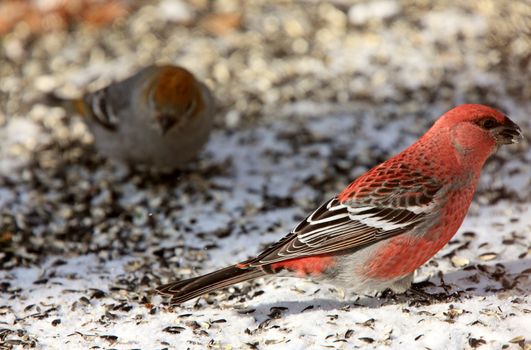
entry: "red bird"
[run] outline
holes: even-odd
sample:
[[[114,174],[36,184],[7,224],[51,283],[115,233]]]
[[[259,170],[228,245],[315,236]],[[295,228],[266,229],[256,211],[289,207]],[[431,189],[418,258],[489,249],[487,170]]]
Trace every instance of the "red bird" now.
[[[483,105],[465,104],[448,111],[415,143],[397,155],[370,170],[355,180],[342,192],[322,205],[294,228],[289,234],[254,258],[205,275],[164,285],[157,288],[158,293],[172,296],[171,304],[178,304],[212,291],[240,282],[279,272],[284,276],[311,277],[317,280],[340,286],[351,292],[360,293],[390,289],[396,293],[403,293],[411,286],[414,271],[437,253],[454,235],[462,223],[470,205],[484,163],[499,145],[517,143],[523,138],[520,128],[501,112]]]

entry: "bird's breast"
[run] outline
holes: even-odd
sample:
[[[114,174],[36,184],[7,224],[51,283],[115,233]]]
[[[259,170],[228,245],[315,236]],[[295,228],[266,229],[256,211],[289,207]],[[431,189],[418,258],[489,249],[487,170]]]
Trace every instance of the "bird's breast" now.
[[[451,193],[450,192],[448,201],[441,210],[440,215],[433,225],[427,225],[424,232],[412,234],[406,233],[389,239],[379,246],[374,252],[367,263],[364,268],[364,272],[368,277],[382,279],[394,278],[412,273],[419,267],[425,263],[447,244],[457,231],[461,225],[468,210],[473,193],[473,191],[465,190]]]

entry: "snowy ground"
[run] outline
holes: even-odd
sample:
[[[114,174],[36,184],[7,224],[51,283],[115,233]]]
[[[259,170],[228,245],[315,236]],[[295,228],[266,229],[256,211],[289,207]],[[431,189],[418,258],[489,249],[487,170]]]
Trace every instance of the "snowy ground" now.
[[[378,5],[306,4],[271,5],[267,2],[246,2],[241,26],[224,35],[201,31],[205,9],[188,4],[192,23],[185,26],[160,22],[169,1],[154,1],[114,28],[97,32],[79,28],[70,33],[46,34],[32,42],[22,29],[6,37],[0,70],[0,283],[0,348],[84,349],[93,348],[134,349],[350,349],[354,348],[431,349],[531,349],[531,178],[529,141],[503,148],[488,162],[467,219],[451,243],[419,271],[416,280],[437,297],[429,302],[415,295],[373,297],[347,295],[329,286],[298,279],[261,279],[169,309],[162,298],[149,293],[152,288],[171,279],[191,277],[251,256],[286,233],[313,208],[369,168],[412,143],[444,111],[461,102],[480,102],[500,107],[521,125],[528,141],[531,137],[531,111],[528,56],[531,44],[515,31],[528,8],[519,3],[509,7],[500,0],[478,7],[451,7],[444,1],[427,8],[412,1],[374,1]],[[35,102],[40,92],[52,88],[75,91],[79,82],[97,85],[148,62],[168,60],[188,65],[212,87],[220,99],[219,123],[201,159],[185,170],[171,174],[148,174],[94,155],[90,136],[80,120]],[[514,20],[499,22],[500,5]],[[219,1],[219,6],[235,10],[230,1]]]

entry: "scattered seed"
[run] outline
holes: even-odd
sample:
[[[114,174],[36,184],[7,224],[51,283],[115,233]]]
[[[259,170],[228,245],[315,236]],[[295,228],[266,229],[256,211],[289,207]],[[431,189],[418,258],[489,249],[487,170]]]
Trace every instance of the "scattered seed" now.
[[[361,323],[356,323],[356,324],[366,327],[373,328],[375,321],[375,319],[371,318]]]
[[[515,337],[508,341],[511,343],[525,343],[525,337],[523,336],[519,336]]]
[[[48,278],[41,278],[43,279],[39,279],[33,282],[33,284],[37,285],[42,284],[46,284],[48,282]]]
[[[214,320],[210,322],[212,324],[220,323],[224,323],[228,322],[224,319],[216,319],[218,320]]]
[[[184,324],[188,327],[193,329],[194,330],[201,328],[201,325],[196,321],[188,321]]]
[[[252,308],[250,309],[243,309],[236,311],[240,314],[250,314],[255,312],[256,310],[257,309],[252,309]]]
[[[471,347],[474,348],[480,347],[482,345],[486,344],[486,341],[483,339],[469,338],[468,342]]]
[[[114,343],[118,340],[118,336],[112,335],[101,335],[100,338],[104,339],[110,342],[110,343]]]
[[[492,252],[488,252],[488,253],[481,254],[479,257],[480,260],[487,261],[493,260],[497,258],[497,254]]]
[[[369,337],[362,337],[358,338],[358,339],[370,344],[374,342],[374,339]]]
[[[462,235],[468,238],[472,238],[476,236],[476,233],[471,231],[466,231],[468,232],[464,232]]]
[[[101,290],[97,289],[92,289],[93,292],[90,297],[92,299],[100,299],[102,298],[107,294]]]
[[[467,258],[459,256],[453,256],[451,259],[451,261],[454,267],[462,267],[468,265],[470,262],[471,261]]]
[[[164,327],[163,331],[171,334],[179,334],[185,329],[184,327],[176,326],[169,326],[165,328]]]

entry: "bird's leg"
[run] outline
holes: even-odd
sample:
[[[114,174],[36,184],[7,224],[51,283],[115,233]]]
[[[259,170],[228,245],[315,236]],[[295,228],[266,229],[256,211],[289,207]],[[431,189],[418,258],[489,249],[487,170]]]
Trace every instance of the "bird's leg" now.
[[[438,301],[448,301],[454,298],[459,298],[460,295],[459,292],[449,293],[443,288],[445,292],[437,293],[428,293],[423,290],[424,287],[431,285],[431,283],[421,282],[410,285],[412,286],[407,290],[413,295],[421,297],[425,301],[431,301],[429,302]]]
[[[379,299],[385,299],[395,301],[397,301],[397,293],[392,290],[392,289],[389,288],[374,295],[370,297],[375,297]]]
[[[427,300],[431,300],[435,298],[435,295],[423,291],[419,285],[420,284],[412,284],[408,291],[415,295],[420,297],[423,299]]]

